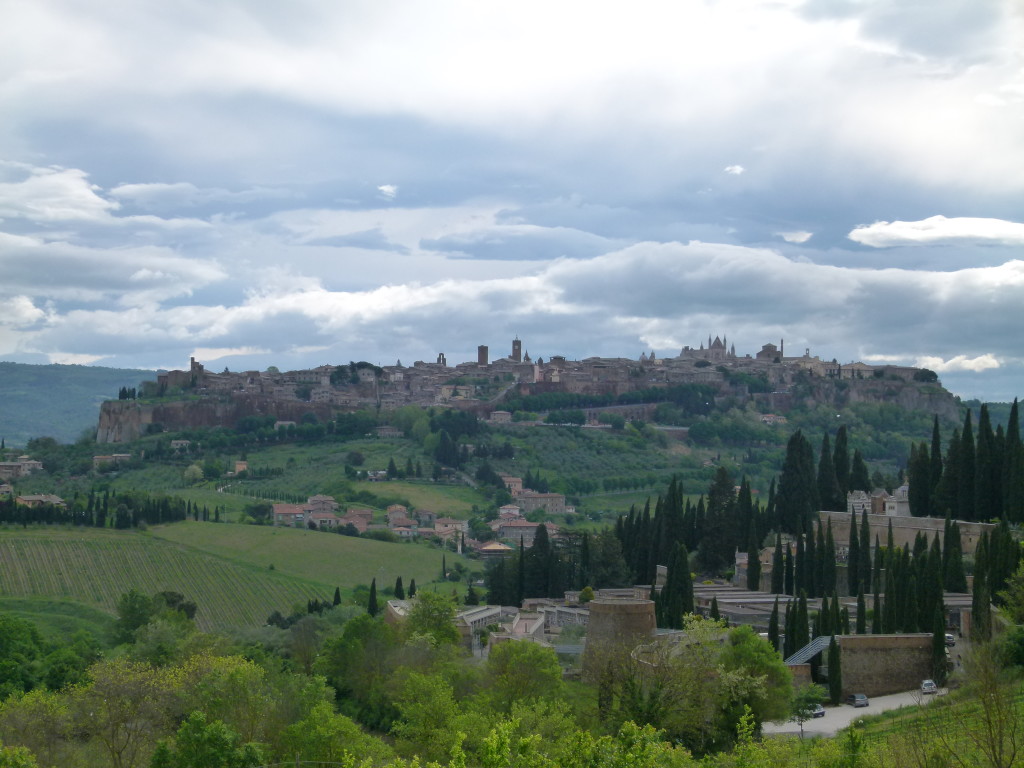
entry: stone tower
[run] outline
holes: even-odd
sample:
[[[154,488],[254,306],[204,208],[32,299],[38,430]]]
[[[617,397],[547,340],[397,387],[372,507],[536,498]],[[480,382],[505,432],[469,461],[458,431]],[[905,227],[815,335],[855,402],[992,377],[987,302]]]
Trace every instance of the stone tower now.
[[[518,336],[512,341],[512,351],[511,358],[516,362],[522,362],[522,343]]]
[[[478,345],[478,365],[485,366],[489,364],[489,349],[487,345]]]

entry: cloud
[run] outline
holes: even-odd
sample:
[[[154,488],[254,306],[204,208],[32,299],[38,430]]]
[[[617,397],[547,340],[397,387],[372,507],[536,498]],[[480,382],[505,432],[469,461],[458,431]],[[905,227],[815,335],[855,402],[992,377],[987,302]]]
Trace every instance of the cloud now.
[[[951,244],[968,242],[1008,245],[1024,245],[1024,224],[1000,219],[963,217],[953,218],[938,215],[919,221],[880,221],[868,226],[861,226],[851,231],[848,236],[852,240],[875,248],[912,245]]]
[[[196,289],[219,282],[227,275],[217,263],[179,255],[168,248],[149,246],[109,248],[92,248],[60,241],[50,242],[34,237],[4,235],[0,232],[0,245],[4,246],[4,259],[0,260],[0,296],[4,292],[40,298],[78,302],[116,302],[124,306],[134,306],[188,295]]]
[[[808,231],[796,230],[798,231],[778,232],[774,233],[787,242],[797,244],[805,243],[813,237],[813,233]]]
[[[994,355],[988,353],[971,358],[961,354],[946,360],[940,357],[926,356],[920,357],[914,362],[915,367],[927,368],[939,373],[967,371],[978,372],[1000,368],[1001,364]]]
[[[199,347],[194,349],[191,357],[201,360],[210,361],[215,361],[227,357],[262,355],[267,354],[270,350],[263,348],[256,347],[220,348],[209,348]]]
[[[0,325],[18,327],[22,327],[32,325],[41,321],[46,317],[46,311],[35,306],[31,298],[23,295],[18,295],[0,299]]]
[[[741,165],[729,165],[723,169],[725,173],[733,175],[742,175],[746,169]]]
[[[98,186],[89,183],[87,174],[80,170],[55,167],[43,168],[17,163],[3,163],[4,181],[0,182],[0,218],[10,218],[23,219],[34,222],[58,222],[108,219],[110,213],[119,207],[117,203],[104,199],[97,194]],[[16,180],[8,181],[12,176]]]
[[[212,203],[244,204],[262,200],[289,199],[297,196],[294,191],[259,187],[235,192],[220,188],[201,188],[187,181],[177,183],[157,183],[123,184],[110,189],[109,194],[117,199],[146,210],[168,210],[205,205]]]
[[[380,193],[382,197],[392,200],[397,196],[398,190],[398,186],[391,184],[385,184],[377,187],[378,192]]]

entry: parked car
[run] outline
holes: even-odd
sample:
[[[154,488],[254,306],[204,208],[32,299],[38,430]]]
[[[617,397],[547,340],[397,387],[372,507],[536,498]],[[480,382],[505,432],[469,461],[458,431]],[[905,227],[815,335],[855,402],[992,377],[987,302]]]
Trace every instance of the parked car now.
[[[816,704],[812,712],[812,717],[815,718],[824,717],[826,712],[825,708],[820,704]]]
[[[922,681],[920,689],[922,695],[935,694],[938,692],[938,687],[934,681],[930,679]]]
[[[956,642],[955,636],[950,633],[945,633],[945,644],[947,647],[951,647],[955,646]]]
[[[850,694],[846,697],[846,703],[856,708],[859,707],[865,707],[869,706],[869,699],[865,694],[856,693]]]

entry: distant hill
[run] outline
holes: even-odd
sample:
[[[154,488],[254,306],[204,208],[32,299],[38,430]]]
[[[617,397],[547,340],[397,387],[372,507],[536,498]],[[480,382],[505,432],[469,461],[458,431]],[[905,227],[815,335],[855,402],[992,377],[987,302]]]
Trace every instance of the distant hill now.
[[[85,431],[96,428],[101,402],[116,398],[121,387],[137,387],[142,380],[155,378],[154,370],[122,369],[76,365],[40,365],[0,362],[0,436],[8,447],[22,446],[31,438],[49,436],[63,443],[75,442]]]

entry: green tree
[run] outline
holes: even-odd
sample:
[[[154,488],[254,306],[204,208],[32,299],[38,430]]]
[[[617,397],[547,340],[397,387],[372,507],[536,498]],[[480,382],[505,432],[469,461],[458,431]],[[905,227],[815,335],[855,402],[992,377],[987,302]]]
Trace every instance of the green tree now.
[[[395,583],[394,590],[394,595],[396,599],[403,600],[405,599],[406,595],[403,584],[402,577],[398,576]]]
[[[814,684],[805,684],[796,689],[791,706],[791,720],[799,724],[801,737],[803,739],[803,724],[812,718],[817,707],[826,700],[827,694],[822,686]]]
[[[561,668],[554,650],[532,642],[512,640],[500,643],[492,648],[486,664],[484,676],[485,693],[494,710],[506,713],[510,712],[514,704],[561,698],[563,685]]]
[[[367,613],[371,616],[376,616],[379,611],[376,586],[376,580],[374,576],[371,582],[369,597],[367,605]]]
[[[206,715],[197,711],[190,714],[178,731],[172,747],[165,740],[159,744],[150,762],[151,768],[238,768],[258,768],[264,761],[263,751],[257,744],[241,744],[238,735],[230,730],[223,722],[217,721],[207,724]]]
[[[842,680],[841,657],[839,646],[836,642],[835,635],[830,640],[827,659],[828,667],[828,677],[829,699],[833,705],[838,704],[842,694],[842,689],[843,685]]]
[[[454,603],[447,598],[434,592],[421,592],[417,594],[406,620],[406,629],[410,635],[423,635],[429,638],[433,644],[440,646],[459,643],[459,633],[454,624],[456,609]]]
[[[131,589],[127,592],[122,594],[118,600],[116,609],[117,617],[114,628],[115,642],[120,643],[132,642],[138,629],[147,624],[152,618],[155,612],[153,599],[134,589]]]

